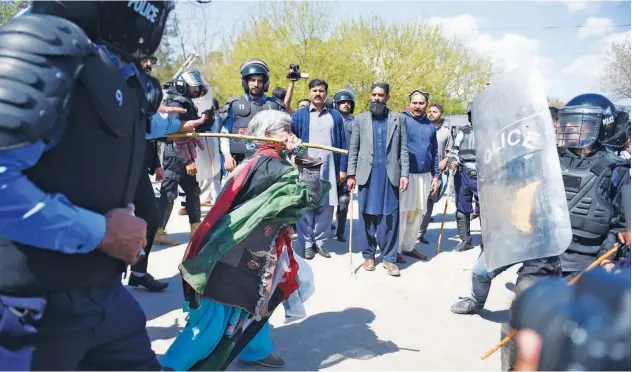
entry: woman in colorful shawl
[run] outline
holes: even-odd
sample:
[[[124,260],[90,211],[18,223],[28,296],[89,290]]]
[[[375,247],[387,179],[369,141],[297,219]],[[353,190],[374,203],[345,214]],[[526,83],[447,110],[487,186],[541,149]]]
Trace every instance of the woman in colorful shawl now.
[[[285,363],[281,357],[274,354],[268,321],[271,314],[278,305],[292,296],[304,299],[297,276],[298,264],[292,252],[292,230],[289,226],[301,218],[305,208],[321,205],[321,195],[326,195],[330,185],[320,180],[321,160],[307,157],[300,141],[291,133],[291,117],[286,113],[274,110],[264,110],[253,117],[249,124],[249,135],[280,139],[283,143],[256,142],[254,155],[236,168],[226,183],[216,202],[189,243],[180,269],[186,302],[184,308],[188,312],[186,328],[182,330],[161,361],[164,368],[174,370],[224,370],[238,354],[242,363],[273,367],[283,367]]]

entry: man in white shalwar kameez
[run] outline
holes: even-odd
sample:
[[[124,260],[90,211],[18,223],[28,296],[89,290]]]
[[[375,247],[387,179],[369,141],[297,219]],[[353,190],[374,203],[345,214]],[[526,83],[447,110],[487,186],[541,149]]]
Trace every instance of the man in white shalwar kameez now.
[[[415,90],[409,94],[409,107],[403,113],[406,118],[407,132],[407,145],[409,156],[409,186],[405,191],[400,192],[399,209],[400,216],[399,231],[399,251],[397,263],[405,263],[404,255],[418,259],[424,260],[428,259],[414,248],[418,240],[419,231],[427,205],[427,200],[430,194],[438,191],[440,173],[438,169],[438,150],[436,134],[436,129],[426,115],[426,108],[428,104],[429,94],[423,91]]]
[[[221,163],[219,145],[219,139],[206,137],[201,139],[204,145],[204,149],[197,148],[197,156],[196,160],[197,172],[196,177],[201,189],[200,198],[202,206],[209,206],[213,205],[221,189],[220,177],[221,179]],[[216,108],[215,120],[211,128],[211,133],[219,133],[220,129],[221,120]]]

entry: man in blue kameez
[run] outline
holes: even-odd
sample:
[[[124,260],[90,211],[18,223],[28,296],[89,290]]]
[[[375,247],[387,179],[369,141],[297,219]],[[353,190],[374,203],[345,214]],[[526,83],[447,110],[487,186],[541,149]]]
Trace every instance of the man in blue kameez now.
[[[359,188],[359,206],[360,224],[364,229],[360,236],[359,242],[363,250],[362,254],[365,260],[363,266],[366,271],[375,270],[375,253],[379,244],[386,270],[390,276],[400,276],[396,262],[398,250],[399,210],[399,193],[406,190],[408,186],[409,160],[405,118],[401,114],[388,110],[387,105],[389,98],[389,85],[385,83],[374,83],[371,88],[370,112],[363,112],[356,117],[352,126],[352,132],[349,149],[348,174],[347,183],[349,190],[353,190],[357,184]]]

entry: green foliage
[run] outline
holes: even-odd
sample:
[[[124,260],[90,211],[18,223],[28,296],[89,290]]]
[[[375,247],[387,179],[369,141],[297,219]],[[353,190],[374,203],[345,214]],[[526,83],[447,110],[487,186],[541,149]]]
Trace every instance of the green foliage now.
[[[12,18],[21,10],[27,7],[29,3],[29,0],[19,0],[15,1],[0,1],[0,24],[4,24],[8,22]]]
[[[254,13],[249,24],[234,40],[206,58],[206,66],[198,67],[211,82],[215,96],[221,102],[232,96],[244,94],[240,81],[239,66],[248,58],[261,58],[271,67],[270,91],[278,86],[287,87],[288,83],[286,76],[289,63],[299,63],[302,72],[310,73],[310,79],[321,78],[328,82],[330,96],[343,87],[352,87],[356,92],[356,112],[365,111],[368,105],[371,84],[376,81],[387,81],[391,87],[390,107],[395,110],[403,110],[407,104],[408,93],[416,88],[431,92],[431,102],[442,103],[447,114],[464,114],[468,102],[484,88],[484,84],[491,79],[492,68],[490,60],[477,54],[466,46],[462,40],[446,38],[440,27],[418,21],[401,24],[392,24],[378,17],[354,19],[338,24],[333,24],[329,21],[323,4],[307,2],[266,2]],[[308,95],[307,79],[296,82],[293,103]]]

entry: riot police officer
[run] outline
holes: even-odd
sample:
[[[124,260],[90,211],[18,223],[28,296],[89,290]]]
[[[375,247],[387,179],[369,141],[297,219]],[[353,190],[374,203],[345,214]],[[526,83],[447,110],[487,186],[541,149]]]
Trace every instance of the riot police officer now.
[[[270,70],[267,64],[259,59],[247,59],[240,67],[241,80],[245,95],[230,98],[220,110],[222,117],[222,133],[229,133],[247,135],[249,120],[258,112],[267,109],[286,111],[285,105],[278,98],[266,95],[270,84]],[[220,142],[221,151],[224,157],[224,167],[229,173],[245,159],[248,153],[245,141],[237,140],[230,140],[222,138]]]
[[[147,333],[143,310],[121,283],[121,275],[127,264],[135,264],[145,244],[146,223],[134,215],[133,199],[142,175],[146,132],[150,129],[149,117],[157,111],[161,98],[160,84],[144,72],[138,61],[158,48],[172,3],[168,1],[138,2],[91,1],[87,2],[31,2],[31,13],[12,20],[0,28],[0,54],[4,62],[0,74],[0,182],[3,186],[0,222],[0,358],[3,370],[160,370]]]
[[[625,145],[628,116],[627,112],[618,112],[610,100],[601,95],[590,93],[580,95],[572,99],[559,112],[559,119],[556,133],[558,148],[564,149],[559,156],[567,199],[573,236],[570,245],[560,256],[526,261],[518,272],[518,278],[516,284],[516,295],[520,294],[540,278],[551,276],[570,278],[589,266],[597,257],[612,248],[617,238],[615,234],[621,230],[621,215],[625,213],[625,205],[622,201],[623,195],[628,189],[623,187],[630,182],[614,176],[620,174],[629,175],[630,162],[619,158],[605,148],[620,148]],[[503,348],[503,369],[511,368],[515,362],[514,345],[510,344]],[[512,326],[512,319],[509,324],[503,325],[503,334],[510,333]]]
[[[338,205],[336,215],[336,222],[332,223],[332,229],[336,230],[335,234],[338,241],[342,242],[346,242],[345,235],[345,230],[349,203],[351,202],[350,194],[346,185],[346,179],[341,179],[338,185]],[[335,108],[342,114],[343,122],[347,135],[348,147],[352,131],[353,113],[355,105],[355,95],[351,89],[344,88],[336,92],[334,96]]]
[[[450,155],[450,169],[457,169],[454,178],[454,183],[457,205],[456,220],[458,233],[461,240],[460,244],[454,249],[458,252],[465,251],[473,248],[471,241],[470,226],[471,215],[474,211],[477,216],[480,212],[480,208],[478,202],[478,187],[476,161],[475,142],[471,116],[471,102],[468,106],[467,113],[469,125],[461,126],[456,136]],[[475,211],[472,204],[474,198],[476,206]]]
[[[166,139],[163,157],[163,163],[165,175],[161,184],[160,197],[158,201],[159,233],[164,231],[172,211],[174,202],[178,195],[178,185],[185,192],[185,206],[190,224],[191,236],[199,225],[201,218],[200,189],[196,177],[197,168],[194,160],[181,159],[176,150],[175,144],[172,140]],[[197,120],[201,114],[212,118],[214,113],[199,113],[193,99],[208,98],[212,103],[212,96],[208,84],[202,74],[198,70],[184,71],[176,77],[170,86],[166,103],[167,107],[176,107],[186,109],[186,113],[180,114],[180,121]],[[210,130],[209,125],[213,123],[209,119],[205,124],[195,129],[199,132]]]

